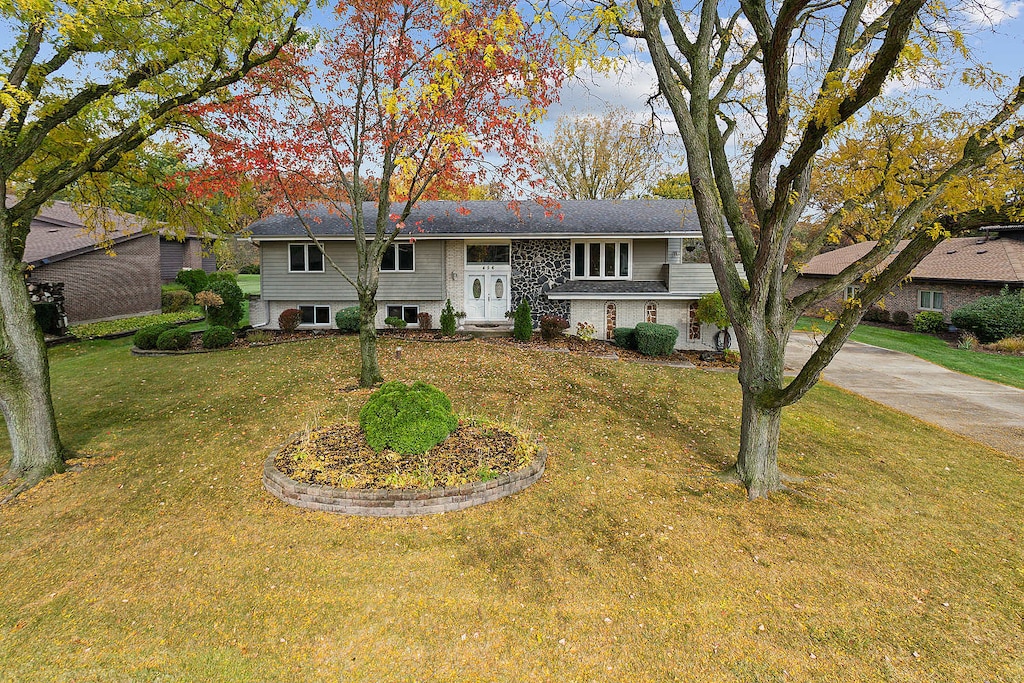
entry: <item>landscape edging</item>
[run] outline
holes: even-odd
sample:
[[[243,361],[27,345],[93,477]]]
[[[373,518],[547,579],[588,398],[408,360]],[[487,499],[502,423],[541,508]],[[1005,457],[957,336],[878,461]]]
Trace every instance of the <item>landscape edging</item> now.
[[[297,482],[276,468],[275,459],[281,448],[274,450],[265,460],[262,480],[265,489],[284,503],[306,509],[350,515],[380,517],[405,517],[452,512],[483,504],[514,494],[527,488],[542,476],[546,468],[547,449],[540,443],[535,459],[528,466],[486,482],[476,482],[453,487],[442,487],[426,490],[390,489],[345,489]]]

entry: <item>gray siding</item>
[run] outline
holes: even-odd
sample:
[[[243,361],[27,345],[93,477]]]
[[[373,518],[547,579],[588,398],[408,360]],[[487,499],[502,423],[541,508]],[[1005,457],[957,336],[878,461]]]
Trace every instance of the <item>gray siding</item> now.
[[[633,267],[632,280],[637,281],[664,281],[665,277],[664,267],[667,262],[668,250],[668,239],[633,239]]]
[[[308,301],[331,300],[355,300],[354,288],[326,262],[323,273],[288,273],[288,242],[262,242],[261,247],[261,295],[264,300],[279,300],[283,299]],[[381,273],[377,301],[438,300],[443,298],[444,273],[443,241],[438,240],[423,240],[415,242],[415,272]],[[356,255],[354,242],[326,242],[326,252],[351,278],[356,276]]]
[[[717,291],[717,284],[710,264],[703,263],[668,264],[668,288],[670,292],[710,292]]]

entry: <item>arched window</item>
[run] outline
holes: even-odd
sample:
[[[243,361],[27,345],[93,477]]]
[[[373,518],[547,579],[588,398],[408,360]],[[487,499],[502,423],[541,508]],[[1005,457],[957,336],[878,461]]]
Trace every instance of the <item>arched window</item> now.
[[[609,340],[613,339],[614,335],[614,330],[616,326],[616,306],[614,302],[608,302],[606,305],[605,316],[606,314],[606,339]]]
[[[657,303],[653,302],[647,302],[645,306],[645,321],[649,323],[657,323]]]
[[[688,339],[692,341],[700,340],[701,336],[701,326],[697,316],[698,302],[691,302],[689,306],[688,317]]]

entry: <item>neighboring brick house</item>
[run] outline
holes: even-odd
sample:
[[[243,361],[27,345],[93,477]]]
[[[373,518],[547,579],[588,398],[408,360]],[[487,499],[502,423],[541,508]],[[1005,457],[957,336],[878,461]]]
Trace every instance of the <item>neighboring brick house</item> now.
[[[911,318],[921,311],[940,311],[947,322],[954,310],[982,296],[998,294],[1004,287],[1019,289],[1024,287],[1024,225],[987,228],[985,236],[953,238],[940,243],[911,273],[911,278],[884,297],[884,308],[890,312],[905,311]],[[866,254],[876,243],[869,241],[818,255],[807,264],[791,290],[791,295],[802,293],[819,284],[822,279],[837,274],[844,268]],[[860,286],[854,284],[842,295],[820,302],[823,308],[841,309],[843,299],[855,295]],[[897,252],[907,245],[905,241],[900,243]]]
[[[65,311],[69,322],[73,324],[103,319],[160,312],[161,307],[160,270],[160,238],[157,234],[145,231],[143,220],[135,216],[106,210],[101,215],[106,228],[101,235],[89,232],[86,226],[86,217],[68,202],[55,202],[41,210],[31,224],[23,261],[30,266],[28,282],[45,283],[63,283]],[[99,243],[101,239],[106,244],[107,250]]]

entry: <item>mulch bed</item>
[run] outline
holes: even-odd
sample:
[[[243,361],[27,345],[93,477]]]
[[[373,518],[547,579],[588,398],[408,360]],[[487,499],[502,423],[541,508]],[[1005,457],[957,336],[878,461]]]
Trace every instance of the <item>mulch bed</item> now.
[[[473,336],[469,334],[460,334],[450,337],[443,336],[440,331],[436,330],[405,329],[401,330],[395,330],[387,329],[378,331],[378,338],[387,338],[414,341],[445,343],[461,342],[472,340]]]
[[[601,340],[584,341],[574,336],[566,336],[548,341],[543,340],[539,333],[535,333],[529,342],[518,341],[512,337],[494,337],[482,339],[486,343],[512,346],[520,348],[551,351],[558,350],[597,357],[606,357],[615,356],[623,360],[643,362],[688,363],[704,368],[736,368],[739,364],[726,362],[721,354],[711,353],[712,358],[706,359],[708,353],[697,351],[674,351],[671,355],[656,357],[646,356],[636,351],[621,348],[609,342]]]
[[[388,450],[377,453],[369,446],[361,429],[356,425],[337,424],[317,429],[283,447],[275,459],[275,466],[290,478],[305,483],[343,488],[370,489],[425,489],[454,486],[493,479],[499,476],[528,466],[536,453],[536,445],[519,436],[492,425],[462,424],[441,443],[423,455],[404,455]]]

